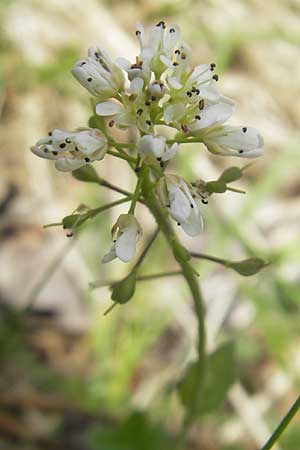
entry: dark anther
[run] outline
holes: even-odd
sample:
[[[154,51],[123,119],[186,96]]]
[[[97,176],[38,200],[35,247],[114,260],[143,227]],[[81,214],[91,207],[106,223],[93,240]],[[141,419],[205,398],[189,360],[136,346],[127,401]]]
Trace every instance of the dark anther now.
[[[180,54],[180,50],[178,49],[176,49],[174,53],[179,55]]]
[[[156,101],[156,97],[154,96],[152,96],[151,99],[152,101]]]
[[[69,238],[73,236],[73,233],[68,233],[65,235]]]
[[[61,227],[64,229],[66,229],[66,226],[64,225]]]
[[[182,131],[185,133],[187,133],[189,131],[187,125],[186,124],[182,124],[181,127]]]
[[[162,89],[164,87],[164,83],[160,82],[159,85]]]
[[[142,168],[138,166],[134,169],[135,173],[139,173],[141,169]]]
[[[201,116],[200,115],[196,115],[195,118],[195,119],[200,120],[201,120]]]
[[[83,61],[80,65],[81,67],[85,65],[86,64],[88,63],[85,61]]]
[[[90,162],[90,158],[87,157],[83,159],[85,159],[85,163],[86,161],[87,163]]]
[[[151,121],[150,120],[146,120],[146,122],[145,123],[150,126],[151,126]]]
[[[216,65],[215,63],[211,63],[210,66],[210,70],[213,71],[215,69]]]
[[[115,244],[116,240],[116,239],[114,239],[113,241]]]
[[[169,31],[170,33],[174,33],[175,31],[174,27],[173,29],[172,27]]]
[[[196,92],[196,87],[194,85],[191,89],[192,92]]]
[[[58,146],[61,148],[65,148],[66,147],[66,143],[62,143]]]
[[[155,26],[165,28],[165,22],[163,21],[161,21]]]
[[[94,52],[96,53],[94,54],[96,58],[99,58],[100,56],[98,52]]]
[[[192,92],[188,91],[187,90],[186,94],[188,97],[192,97]]]
[[[141,35],[141,31],[140,30],[136,30],[135,34],[137,35],[135,36]]]
[[[114,120],[110,120],[112,121],[109,121],[108,125],[110,126],[108,127],[113,127],[114,123],[115,123]]]
[[[75,147],[75,151],[79,152],[80,151],[76,145]]]
[[[239,149],[239,154],[245,153],[243,152],[245,151],[241,149],[240,151]]]
[[[203,199],[201,200],[203,204],[207,205],[208,204],[208,200],[207,199]]]
[[[53,141],[52,140],[48,140],[50,141],[47,143],[51,145]]]
[[[52,155],[56,155],[54,156],[58,155],[58,152],[56,151],[51,152],[54,154]]]
[[[189,207],[194,208],[194,205],[192,204],[189,205],[191,206]]]
[[[216,73],[215,75],[213,75],[212,79],[214,79],[216,81],[220,80],[219,79],[219,77]]]
[[[243,127],[242,130],[245,134],[247,131],[247,127]]]
[[[204,99],[201,99],[199,102],[199,109],[202,110],[204,109],[204,105],[205,105]]]
[[[163,168],[164,166],[164,162],[162,160],[160,163],[160,167]]]
[[[137,111],[137,115],[141,115],[143,112],[143,110],[142,109],[138,109]]]
[[[48,136],[52,136],[52,132],[50,131],[48,134]]]
[[[66,137],[65,142],[69,144],[70,142],[71,144],[71,142],[70,138],[67,138]]]
[[[165,207],[170,208],[172,206],[170,204],[166,204]]]
[[[175,67],[179,65],[179,63],[177,62],[173,62],[173,66]]]
[[[196,95],[199,95],[200,94],[200,90],[198,89],[195,90]]]
[[[46,149],[45,147],[44,152],[47,153],[48,151],[47,147]]]
[[[158,160],[156,161],[161,161],[163,159],[160,157],[155,158]]]
[[[184,53],[181,54],[181,59],[184,60],[186,59],[186,54]]]
[[[151,102],[150,101],[146,101],[145,104],[147,106],[151,105]]]
[[[86,81],[91,82],[92,80],[92,78],[90,77],[86,79],[88,80]]]
[[[178,221],[177,224],[179,227],[181,225]]]

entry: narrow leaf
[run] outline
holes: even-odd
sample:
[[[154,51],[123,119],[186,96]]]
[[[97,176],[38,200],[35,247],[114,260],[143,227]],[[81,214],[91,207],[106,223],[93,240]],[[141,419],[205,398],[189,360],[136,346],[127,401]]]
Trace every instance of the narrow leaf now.
[[[245,276],[249,276],[253,275],[257,273],[265,267],[269,265],[270,263],[262,259],[258,258],[250,258],[245,260],[237,262],[227,262],[226,266],[229,267],[234,270],[241,275]]]

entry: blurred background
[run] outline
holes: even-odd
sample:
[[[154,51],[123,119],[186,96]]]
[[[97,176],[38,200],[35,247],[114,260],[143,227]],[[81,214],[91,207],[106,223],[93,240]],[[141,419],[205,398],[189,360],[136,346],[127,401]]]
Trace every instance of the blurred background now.
[[[270,266],[252,278],[246,278],[207,261],[196,261],[206,305],[208,351],[213,351],[221,342],[234,341],[237,376],[226,397],[214,410],[202,415],[190,431],[186,450],[256,450],[263,444],[295,398],[300,384],[299,310],[300,256],[299,100],[300,88],[300,0],[192,0],[138,1],[116,0],[0,0],[0,109],[1,123],[0,140],[2,161],[0,183],[0,449],[33,450],[167,450],[172,447],[183,416],[183,409],[173,389],[188,362],[195,357],[196,324],[189,292],[180,276],[140,283],[133,300],[104,317],[103,312],[111,305],[109,288],[88,289],[88,282],[118,280],[129,271],[121,261],[102,266],[100,260],[110,247],[110,227],[127,206],[106,211],[88,224],[77,238],[67,239],[62,228],[41,228],[45,224],[59,221],[83,203],[93,207],[120,198],[119,194],[74,180],[69,174],[57,173],[50,162],[36,158],[28,148],[53,128],[71,129],[86,125],[91,112],[90,96],[72,77],[70,69],[75,61],[85,56],[88,47],[95,44],[103,46],[113,57],[124,56],[133,60],[137,50],[133,27],[138,19],[148,27],[159,20],[179,23],[185,41],[192,47],[194,64],[215,62],[220,76],[219,89],[236,101],[237,108],[232,123],[258,127],[265,138],[265,156],[257,160],[237,186],[248,191],[244,196],[233,193],[217,195],[202,209],[206,228],[200,239],[188,239],[178,231],[187,248],[230,259],[259,256],[272,261]],[[224,168],[245,163],[231,158],[213,157],[197,145],[182,151],[172,167],[188,178],[216,179]],[[125,163],[109,156],[95,166],[101,177],[131,191],[135,183]],[[143,274],[177,269],[162,236],[158,238],[140,269]],[[300,450],[299,418],[295,418],[276,449]],[[154,223],[143,207],[138,207],[146,238],[154,230]],[[124,139],[124,131],[114,137]]]

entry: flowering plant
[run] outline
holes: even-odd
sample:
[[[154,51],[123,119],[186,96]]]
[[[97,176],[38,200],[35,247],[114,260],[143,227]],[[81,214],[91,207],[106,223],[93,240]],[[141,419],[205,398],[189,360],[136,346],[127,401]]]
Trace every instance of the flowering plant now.
[[[198,143],[215,155],[255,158],[263,154],[263,138],[255,128],[244,126],[233,126],[224,124],[234,113],[234,104],[232,100],[220,94],[217,89],[218,75],[214,73],[217,65],[213,63],[191,67],[191,49],[181,39],[178,25],[168,27],[161,21],[150,30],[148,38],[142,26],[138,23],[135,33],[140,45],[140,52],[133,63],[123,58],[112,61],[102,48],[89,48],[87,57],[75,63],[71,72],[78,81],[94,98],[94,110],[89,122],[89,127],[71,131],[55,129],[33,146],[31,151],[38,156],[55,161],[55,167],[61,171],[70,171],[76,179],[103,185],[122,194],[122,198],[110,204],[93,209],[80,209],[63,219],[62,224],[70,236],[89,219],[115,205],[130,201],[130,206],[127,214],[121,214],[112,228],[112,248],[101,258],[104,264],[117,258],[126,263],[134,259],[138,242],[142,237],[142,227],[134,215],[139,202],[146,205],[157,221],[157,229],[151,237],[127,276],[112,285],[113,306],[128,302],[134,294],[136,283],[139,279],[138,270],[148,250],[159,232],[164,235],[180,268],[180,272],[190,288],[198,321],[198,359],[188,370],[178,385],[180,396],[187,410],[184,430],[199,411],[199,403],[205,396],[210,365],[210,356],[206,357],[203,304],[196,272],[191,262],[193,257],[204,258],[224,265],[245,276],[254,274],[265,266],[266,262],[258,258],[235,262],[188,251],[180,242],[170,222],[169,217],[191,238],[195,238],[202,232],[204,224],[201,209],[211,195],[227,191],[242,192],[230,185],[241,177],[246,168],[232,167],[225,170],[216,181],[206,181],[201,179],[186,180],[178,174],[169,173],[168,166],[179,152],[184,152],[183,144]],[[104,158],[106,153],[125,160],[137,179],[133,194],[100,178],[92,164]],[[134,129],[134,141],[118,142],[112,138],[110,131],[114,126],[121,130]],[[154,274],[151,278],[158,278],[167,274]]]

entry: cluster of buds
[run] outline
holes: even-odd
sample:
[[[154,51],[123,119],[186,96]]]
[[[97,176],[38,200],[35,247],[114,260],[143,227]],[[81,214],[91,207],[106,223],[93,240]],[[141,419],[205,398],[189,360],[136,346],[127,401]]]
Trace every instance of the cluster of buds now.
[[[130,161],[136,160],[135,169],[137,173],[145,165],[149,166],[156,184],[156,194],[162,206],[174,221],[190,236],[198,236],[203,228],[203,221],[200,210],[199,201],[205,204],[213,186],[200,181],[191,183],[178,176],[166,172],[169,161],[175,157],[182,145],[190,142],[203,144],[212,154],[248,158],[260,156],[263,151],[263,139],[256,129],[246,126],[230,126],[224,124],[234,112],[234,104],[232,100],[220,94],[216,87],[219,77],[215,72],[216,64],[212,63],[191,67],[191,51],[188,45],[180,40],[180,31],[178,25],[168,27],[162,20],[150,30],[148,39],[142,25],[138,24],[135,33],[140,45],[140,51],[134,63],[120,57],[113,62],[102,48],[89,48],[87,57],[75,63],[72,73],[79,83],[95,97],[95,108],[94,115],[106,118],[109,127],[116,127],[122,130],[135,128],[137,139],[131,146]],[[125,150],[121,143],[114,142],[109,134],[104,120],[98,128],[83,128],[73,132],[54,130],[46,137],[39,140],[32,148],[33,153],[43,158],[55,160],[56,169],[64,171],[74,171],[97,160],[103,159],[110,145],[122,150],[123,159]],[[113,245],[109,253],[103,257],[103,262],[108,262],[117,257],[126,263],[135,256],[136,243],[143,233],[134,215],[135,204],[140,194],[137,190],[134,195],[134,205],[127,215],[122,214],[113,228]],[[173,135],[171,140],[162,135],[162,125],[167,126]]]

